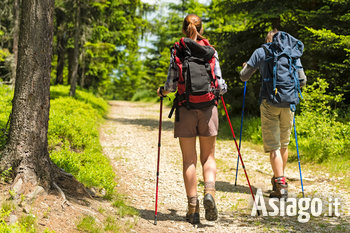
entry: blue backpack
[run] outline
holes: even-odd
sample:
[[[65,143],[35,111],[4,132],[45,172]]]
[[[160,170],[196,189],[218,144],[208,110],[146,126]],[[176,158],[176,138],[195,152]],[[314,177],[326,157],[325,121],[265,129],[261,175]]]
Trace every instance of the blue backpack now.
[[[302,55],[304,46],[302,42],[285,32],[280,31],[275,34],[271,43],[262,44],[262,47],[265,51],[265,62],[268,67],[266,74],[262,74],[262,82],[260,98],[263,96],[268,98],[268,101],[276,105],[285,106],[290,105],[292,110],[299,102],[298,92],[302,98],[299,79],[297,70],[303,68],[297,65],[297,61]]]

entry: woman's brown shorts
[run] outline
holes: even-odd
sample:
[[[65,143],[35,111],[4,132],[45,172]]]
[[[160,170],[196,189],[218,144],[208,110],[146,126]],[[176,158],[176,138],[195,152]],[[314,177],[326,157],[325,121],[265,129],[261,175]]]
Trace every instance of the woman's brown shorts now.
[[[179,121],[175,121],[174,133],[174,137],[184,137],[207,136],[217,136],[218,132],[218,114],[217,107],[214,105],[207,108],[201,109],[189,109],[189,110],[185,107],[181,107],[178,109],[179,113]]]

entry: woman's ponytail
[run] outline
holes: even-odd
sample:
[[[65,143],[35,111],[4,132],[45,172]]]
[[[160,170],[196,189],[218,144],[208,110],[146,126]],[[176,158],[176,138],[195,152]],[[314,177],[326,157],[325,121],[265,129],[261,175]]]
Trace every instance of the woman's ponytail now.
[[[183,23],[183,33],[186,34],[187,37],[192,39],[193,40],[204,39],[204,37],[202,35],[203,31],[201,18],[194,14],[190,14],[186,16]]]
[[[197,39],[197,35],[198,33],[196,27],[193,23],[190,23],[187,28],[186,35],[188,37],[192,39],[192,40],[196,40]]]

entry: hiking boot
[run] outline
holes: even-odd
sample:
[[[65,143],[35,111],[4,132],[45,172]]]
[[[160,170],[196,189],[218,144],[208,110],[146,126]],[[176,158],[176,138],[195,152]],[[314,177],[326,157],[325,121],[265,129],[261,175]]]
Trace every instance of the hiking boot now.
[[[205,210],[205,219],[209,221],[213,221],[217,220],[218,216],[218,214],[215,202],[215,189],[207,189],[206,188],[203,202]]]
[[[269,197],[272,198],[288,198],[288,183],[285,182],[285,178],[283,176],[283,180],[282,182],[282,178],[278,177],[280,178],[275,178],[275,180],[276,190],[275,190],[272,192],[271,192]]]
[[[188,205],[188,210],[186,216],[186,221],[187,221],[192,224],[198,224],[200,223],[199,206],[199,202],[198,199],[196,205],[192,205],[190,202]]]
[[[276,185],[275,179],[274,175],[271,179],[271,183],[273,187],[272,190],[272,191],[276,191],[277,190]]]

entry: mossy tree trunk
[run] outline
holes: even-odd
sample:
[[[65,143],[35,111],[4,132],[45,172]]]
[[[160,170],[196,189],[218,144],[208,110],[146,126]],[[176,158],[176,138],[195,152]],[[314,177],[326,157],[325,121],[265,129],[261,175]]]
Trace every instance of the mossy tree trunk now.
[[[49,188],[53,177],[53,164],[49,158],[47,137],[50,102],[50,79],[52,48],[53,26],[53,18],[54,0],[28,0],[22,1],[21,8],[21,15],[18,54],[18,59],[15,88],[12,113],[10,121],[10,130],[8,142],[1,154],[0,161],[0,170],[4,170],[11,167],[17,176],[16,178],[21,178],[24,183],[30,183],[33,185],[40,185],[45,188]]]

